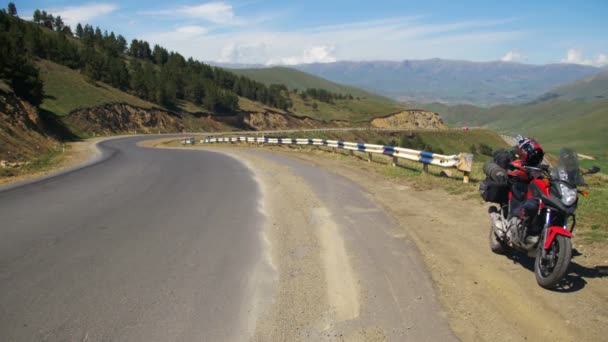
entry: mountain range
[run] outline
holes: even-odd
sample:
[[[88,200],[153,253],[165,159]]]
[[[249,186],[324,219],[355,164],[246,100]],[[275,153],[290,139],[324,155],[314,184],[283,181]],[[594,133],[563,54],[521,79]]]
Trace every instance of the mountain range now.
[[[345,61],[330,63],[302,64],[291,67],[332,81],[357,87],[404,102],[412,101],[425,103],[436,102],[451,104],[471,104],[479,106],[488,106],[529,102],[563,84],[594,75],[604,70],[597,67],[573,64],[558,64],[536,65],[506,62],[476,62],[436,59],[423,60],[354,62]]]

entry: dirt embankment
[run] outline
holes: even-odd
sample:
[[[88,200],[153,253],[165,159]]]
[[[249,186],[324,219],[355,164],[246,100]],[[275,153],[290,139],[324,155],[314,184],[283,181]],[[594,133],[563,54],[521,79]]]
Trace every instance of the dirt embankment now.
[[[65,120],[69,125],[82,132],[89,135],[106,135],[122,133],[167,133],[187,131],[221,131],[234,129],[257,130],[270,130],[303,128],[342,127],[347,126],[348,122],[336,121],[321,121],[306,117],[269,111],[261,112],[245,112],[233,115],[225,115],[219,116],[203,114],[176,113],[157,108],[142,108],[122,103],[114,103],[95,107],[76,110],[70,113]]]
[[[249,113],[244,115],[243,122],[248,128],[256,130],[278,130],[283,129],[306,128],[347,127],[354,125],[352,123],[337,120],[327,121],[316,120],[305,116],[298,116],[290,113],[286,114],[267,111],[263,113]],[[427,111],[413,109],[415,110],[406,110],[378,118],[373,119],[370,121],[360,125],[366,127],[393,129],[443,129],[447,128],[438,114]]]
[[[58,141],[46,133],[46,129],[40,117],[36,108],[21,100],[11,93],[0,91],[0,160],[4,166],[14,163],[19,163],[48,152],[59,145]]]
[[[250,128],[256,130],[275,130],[301,128],[341,127],[347,126],[348,122],[335,120],[329,121],[322,121],[313,119],[309,117],[267,111],[262,113],[263,112],[248,113],[243,116],[243,122]]]
[[[441,118],[437,113],[421,110],[411,109],[413,110],[405,110],[401,112],[378,118],[371,120],[370,125],[376,128],[403,129],[442,129],[446,128]]]
[[[75,128],[89,135],[107,135],[121,133],[156,133],[179,132],[183,130],[184,126],[180,115],[157,108],[142,108],[123,103],[112,103],[90,108],[79,109],[72,112],[65,118],[66,122]]]

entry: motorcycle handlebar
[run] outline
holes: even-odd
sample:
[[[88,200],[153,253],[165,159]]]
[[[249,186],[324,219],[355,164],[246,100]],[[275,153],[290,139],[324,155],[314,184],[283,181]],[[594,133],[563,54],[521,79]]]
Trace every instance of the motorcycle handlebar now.
[[[547,165],[541,165],[540,167],[524,166],[524,168],[528,169],[528,170],[544,172],[548,172],[549,170],[549,166]]]

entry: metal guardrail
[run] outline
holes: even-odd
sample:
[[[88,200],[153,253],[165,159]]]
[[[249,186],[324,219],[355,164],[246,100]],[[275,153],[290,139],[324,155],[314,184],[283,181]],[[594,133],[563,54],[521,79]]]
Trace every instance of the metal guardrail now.
[[[181,140],[182,145],[193,145],[197,142],[196,141],[194,137],[190,138],[186,138]]]
[[[218,138],[208,138],[200,140],[200,143],[236,143],[241,142],[259,144],[281,144],[302,145],[325,146],[340,149],[350,150],[352,155],[354,151],[364,152],[368,154],[368,161],[372,161],[372,154],[380,154],[393,157],[393,166],[397,165],[398,158],[400,158],[422,163],[424,171],[428,173],[428,165],[433,165],[445,168],[455,168],[463,173],[463,182],[468,184],[473,161],[473,154],[467,153],[461,153],[454,155],[444,155],[398,147],[372,144],[359,143],[322,139],[282,138],[254,137],[220,137]]]

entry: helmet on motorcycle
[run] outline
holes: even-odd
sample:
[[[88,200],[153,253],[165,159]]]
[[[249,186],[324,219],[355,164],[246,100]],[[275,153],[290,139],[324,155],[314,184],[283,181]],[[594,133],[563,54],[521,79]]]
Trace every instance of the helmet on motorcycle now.
[[[530,138],[527,138],[520,140],[517,146],[517,153],[526,166],[538,166],[543,160],[544,156],[544,152],[541,146],[534,139]]]

